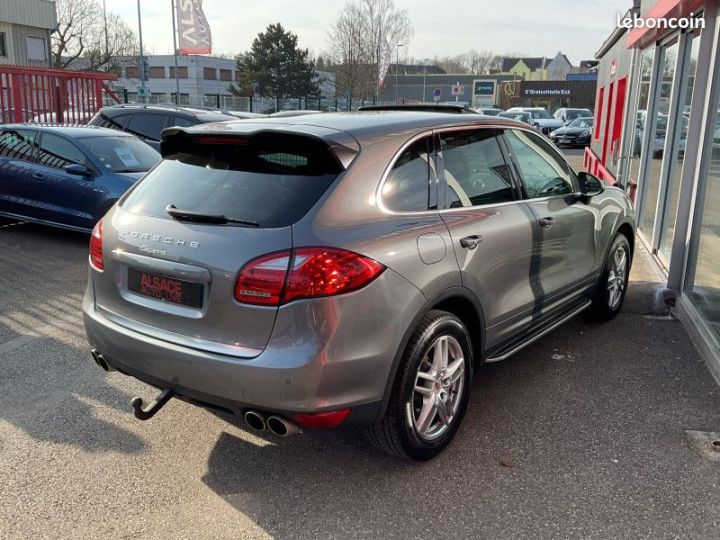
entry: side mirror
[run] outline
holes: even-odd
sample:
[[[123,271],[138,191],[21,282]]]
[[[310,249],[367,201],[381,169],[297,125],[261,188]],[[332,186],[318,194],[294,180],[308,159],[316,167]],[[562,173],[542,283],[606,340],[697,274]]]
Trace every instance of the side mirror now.
[[[588,200],[592,197],[603,193],[605,188],[601,180],[589,173],[585,172],[579,172],[578,177],[581,194]]]
[[[81,176],[91,176],[91,171],[87,167],[81,164],[77,164],[73,163],[74,164],[69,164],[63,167],[63,169],[66,173]]]

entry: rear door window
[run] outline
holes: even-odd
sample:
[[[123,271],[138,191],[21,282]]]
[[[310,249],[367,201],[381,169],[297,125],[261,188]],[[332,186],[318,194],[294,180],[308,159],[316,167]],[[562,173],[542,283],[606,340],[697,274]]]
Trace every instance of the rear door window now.
[[[164,160],[139,182],[122,203],[123,208],[134,213],[170,218],[165,209],[168,205],[202,214],[219,215],[238,220],[253,221],[263,228],[283,227],[298,222],[322,196],[343,168],[323,142],[308,137],[271,134],[244,138],[209,135],[189,135],[181,133],[170,137],[163,144]]]
[[[138,113],[133,115],[128,126],[129,130],[141,136],[155,140],[160,140],[160,136],[170,116],[164,114]]]
[[[440,134],[440,140],[446,187],[446,204],[448,208],[467,207],[506,202],[514,200],[514,189],[511,172],[504,158],[498,139],[499,131],[491,129],[482,129],[469,131],[454,131]]]
[[[34,160],[36,148],[35,145],[35,138],[36,132],[31,130],[4,130],[0,132],[0,157],[5,157],[30,162]]]
[[[386,179],[382,191],[383,204],[389,209],[396,211],[423,211],[428,210],[429,206],[431,182],[431,169],[429,165],[430,154],[429,150],[430,137],[425,137],[413,143],[398,157]]]
[[[82,151],[71,142],[64,138],[51,133],[43,133],[41,137],[40,142],[37,162],[46,166],[60,169],[68,165],[77,164],[88,166],[86,157]]]

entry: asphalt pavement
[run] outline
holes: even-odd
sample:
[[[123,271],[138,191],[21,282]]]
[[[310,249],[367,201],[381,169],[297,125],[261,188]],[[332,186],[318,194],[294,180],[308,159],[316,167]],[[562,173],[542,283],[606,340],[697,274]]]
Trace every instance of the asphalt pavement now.
[[[467,416],[454,442],[440,457],[426,464],[409,464],[378,453],[357,434],[344,431],[306,434],[284,439],[256,436],[212,413],[175,400],[149,422],[135,421],[129,403],[133,396],[154,397],[155,391],[127,376],[105,373],[91,361],[83,334],[80,305],[86,279],[87,236],[0,219],[0,538],[433,538],[717,538],[720,530],[720,461],[692,444],[685,431],[720,432],[720,391],[680,324],[667,311],[657,275],[642,250],[636,255],[627,302],[620,316],[600,325],[580,316],[505,362],[484,366],[477,375]]]

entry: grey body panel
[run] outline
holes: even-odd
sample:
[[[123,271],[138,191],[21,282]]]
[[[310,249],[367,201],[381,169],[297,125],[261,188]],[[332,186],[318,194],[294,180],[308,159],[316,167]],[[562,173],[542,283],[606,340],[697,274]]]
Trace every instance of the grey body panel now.
[[[459,295],[471,299],[483,326],[476,336],[480,360],[510,340],[516,342],[547,318],[573,310],[592,293],[612,238],[623,223],[634,231],[634,215],[623,192],[609,188],[590,200],[552,198],[467,208],[400,213],[385,209],[380,192],[382,180],[405,145],[422,134],[457,126],[525,129],[515,122],[479,115],[368,112],[357,114],[330,114],[201,125],[183,130],[192,133],[252,134],[261,132],[298,133],[325,141],[345,168],[313,207],[291,227],[271,229],[207,226],[133,214],[117,207],[105,217],[105,272],[91,271],[84,307],[88,341],[113,365],[155,385],[196,391],[206,402],[284,412],[329,410],[386,402],[403,347],[419,318],[437,303]],[[242,305],[233,299],[233,284],[242,266],[256,256],[302,246],[324,246],[348,249],[382,263],[388,268],[368,286],[349,294],[297,301],[275,308]],[[203,309],[182,308],[135,296],[125,289],[127,267],[137,267],[160,274],[205,282],[208,301]],[[483,239],[473,251],[459,246],[460,238],[479,234]],[[549,214],[556,220],[543,236],[537,219]],[[433,188],[437,194],[444,187],[439,173]],[[198,250],[187,245],[190,241],[199,243]]]

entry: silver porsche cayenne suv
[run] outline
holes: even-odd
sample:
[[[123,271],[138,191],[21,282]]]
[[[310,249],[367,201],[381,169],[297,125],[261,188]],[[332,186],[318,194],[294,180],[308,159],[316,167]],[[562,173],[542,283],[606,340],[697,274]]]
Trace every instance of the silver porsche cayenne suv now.
[[[523,124],[488,116],[415,111],[370,111],[233,122],[165,130],[162,143],[163,160],[133,187],[97,225],[90,240],[89,281],[83,307],[87,335],[95,361],[103,368],[127,374],[158,388],[161,394],[149,407],[134,399],[135,416],[147,420],[171,397],[230,412],[244,419],[250,428],[285,435],[303,430],[361,426],[379,449],[410,459],[427,460],[445,449],[459,428],[471,393],[473,371],[484,362],[502,360],[587,308],[598,319],[611,319],[623,304],[633,252],[636,222],[626,194],[572,168],[545,137]]]

